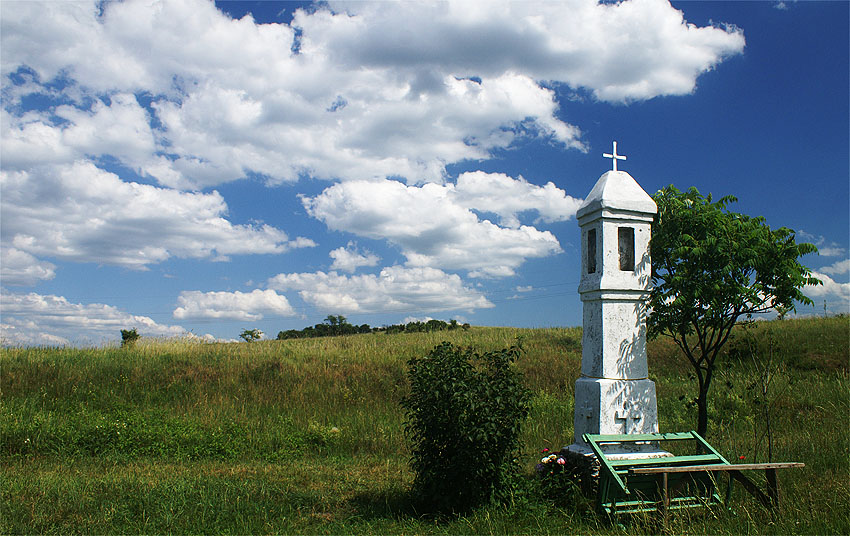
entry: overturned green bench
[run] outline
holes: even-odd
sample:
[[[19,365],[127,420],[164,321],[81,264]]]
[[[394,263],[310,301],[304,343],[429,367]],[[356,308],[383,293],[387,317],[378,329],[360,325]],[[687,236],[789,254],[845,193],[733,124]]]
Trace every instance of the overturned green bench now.
[[[728,504],[731,497],[733,483],[737,481],[764,505],[770,508],[778,507],[779,496],[776,469],[805,466],[799,462],[731,464],[696,431],[681,433],[633,434],[624,435],[584,434],[583,438],[590,446],[600,463],[597,503],[598,510],[609,515],[657,511],[666,516],[668,510],[705,506],[713,504]],[[607,456],[604,447],[631,444],[650,444],[660,447],[662,442],[691,441],[695,443],[695,454],[642,458],[634,454],[628,457]],[[767,483],[766,495],[743,471],[764,470]],[[721,498],[716,489],[716,473],[727,473],[729,477],[725,498]]]

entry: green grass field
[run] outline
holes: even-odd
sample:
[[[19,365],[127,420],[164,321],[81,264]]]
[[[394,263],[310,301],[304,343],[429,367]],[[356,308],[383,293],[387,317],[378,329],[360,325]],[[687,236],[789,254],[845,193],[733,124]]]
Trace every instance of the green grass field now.
[[[532,471],[543,446],[556,450],[572,442],[573,386],[580,369],[581,329],[473,328],[469,330],[424,334],[372,334],[316,339],[220,344],[141,340],[133,349],[2,349],[0,355],[0,533],[277,533],[300,534],[556,533],[628,534],[659,531],[652,519],[634,518],[619,526],[598,517],[583,497],[546,497],[533,486]],[[689,534],[850,533],[850,383],[848,377],[850,322],[847,317],[763,322],[738,330],[716,372],[711,394],[709,441],[728,458],[750,462],[768,461],[767,423],[770,418],[773,461],[803,461],[807,467],[779,472],[783,510],[774,518],[739,488],[732,509],[695,510],[673,516],[669,531]],[[534,397],[521,452],[529,481],[510,504],[490,505],[462,518],[437,521],[416,515],[406,492],[411,481],[400,400],[406,391],[406,360],[426,353],[443,340],[485,351],[515,345],[518,336],[525,351],[518,364]],[[694,428],[695,410],[687,403],[696,390],[687,364],[671,343],[660,339],[649,344],[650,375],[657,385],[660,431],[685,431]],[[770,382],[766,388],[752,354],[763,364],[770,358]]]

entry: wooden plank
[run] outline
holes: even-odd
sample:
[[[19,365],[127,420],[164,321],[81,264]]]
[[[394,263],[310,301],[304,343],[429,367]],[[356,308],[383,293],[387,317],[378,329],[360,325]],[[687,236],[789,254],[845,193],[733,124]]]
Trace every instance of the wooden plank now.
[[[750,470],[769,470],[787,468],[804,467],[805,464],[798,462],[777,462],[775,463],[737,464],[696,465],[652,467],[638,467],[630,468],[628,472],[631,474],[643,474],[672,473],[733,471]]]

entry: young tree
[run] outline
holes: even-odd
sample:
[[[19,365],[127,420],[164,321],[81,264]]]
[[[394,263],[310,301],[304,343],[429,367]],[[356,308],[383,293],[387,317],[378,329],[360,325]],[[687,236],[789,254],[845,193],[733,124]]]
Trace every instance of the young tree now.
[[[264,333],[258,329],[253,329],[249,330],[247,329],[242,332],[239,336],[247,342],[252,342],[261,339]]]
[[[136,328],[133,328],[129,330],[120,330],[122,339],[121,347],[125,347],[132,348],[133,346],[140,337],[139,333],[138,333]]]
[[[649,337],[663,335],[672,338],[693,366],[698,384],[697,406],[698,410],[697,432],[705,436],[708,424],[708,396],[716,360],[721,349],[727,341],[738,318],[777,309],[793,308],[795,303],[814,304],[800,290],[804,285],[821,284],[798,260],[800,256],[818,251],[812,244],[795,242],[794,232],[786,228],[771,230],[762,217],[754,218],[729,211],[726,205],[737,200],[729,195],[713,203],[710,195],[704,198],[694,187],[682,193],[671,185],[657,192],[653,197],[659,209],[650,245],[654,288],[651,294],[647,323]]]

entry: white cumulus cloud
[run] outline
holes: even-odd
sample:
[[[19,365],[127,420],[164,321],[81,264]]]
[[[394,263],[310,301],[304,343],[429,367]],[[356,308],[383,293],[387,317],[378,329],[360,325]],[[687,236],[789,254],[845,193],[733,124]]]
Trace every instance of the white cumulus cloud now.
[[[846,248],[842,247],[837,243],[833,241],[828,241],[827,238],[821,235],[817,235],[807,232],[804,230],[798,230],[796,234],[801,238],[815,245],[818,249],[818,255],[828,257],[846,257],[847,253]]]
[[[423,69],[441,66],[456,72],[487,76],[511,71],[524,73],[536,80],[554,80],[589,89],[600,99],[615,101],[651,98],[658,95],[687,94],[694,89],[696,78],[730,55],[740,53],[744,45],[743,33],[738,28],[717,26],[700,28],[685,21],[681,13],[664,0],[634,0],[605,5],[594,0],[567,0],[541,3],[500,1],[492,2],[332,2],[336,15],[299,13],[294,23],[303,29],[302,50],[309,52],[342,54],[342,62],[405,69],[412,65]]]
[[[501,225],[513,228],[520,227],[518,215],[524,212],[536,212],[541,220],[546,222],[565,221],[574,216],[583,200],[571,197],[551,182],[542,187],[531,184],[521,177],[515,179],[505,174],[476,171],[463,173],[458,177],[457,182],[451,193],[452,200],[462,206],[482,212],[491,212],[499,216]]]
[[[211,292],[189,291],[181,292],[178,301],[179,306],[173,311],[173,316],[178,319],[224,319],[250,321],[262,320],[266,314],[281,316],[293,316],[295,313],[285,296],[279,295],[274,290],[264,290],[256,289],[249,293],[236,292]]]
[[[850,259],[845,259],[836,262],[832,264],[825,267],[820,268],[820,271],[826,274],[837,275],[841,275],[850,272]]]
[[[234,254],[283,253],[295,247],[313,246],[313,242],[303,238],[290,240],[285,232],[267,225],[234,225],[226,219],[227,205],[218,193],[190,193],[123,181],[116,175],[105,171],[88,162],[81,161],[68,166],[51,165],[37,167],[30,171],[0,171],[2,242],[30,255],[82,262],[98,262],[138,269],[171,258],[222,258]]]
[[[40,261],[31,255],[15,248],[0,247],[0,284],[5,285],[31,286],[42,280],[49,280],[55,278],[55,265],[48,262]]]
[[[329,255],[334,260],[331,266],[331,270],[339,270],[351,273],[355,272],[359,267],[377,266],[380,260],[378,256],[368,251],[359,252],[356,246],[352,241],[346,247],[342,247],[332,250]]]
[[[812,298],[817,298],[833,296],[838,297],[842,297],[846,299],[850,299],[850,283],[841,283],[837,282],[829,276],[824,274],[813,271],[812,276],[822,281],[822,285],[808,285],[802,288],[803,293]]]
[[[436,312],[452,310],[469,310],[494,307],[492,303],[477,291],[465,286],[459,276],[428,267],[407,268],[400,266],[383,268],[378,275],[370,274],[346,276],[333,272],[279,274],[268,281],[268,287],[281,291],[297,290],[302,299],[324,312],[337,313],[391,313]]]
[[[352,181],[336,184],[315,197],[301,199],[309,214],[324,222],[330,229],[350,232],[368,238],[383,239],[400,246],[409,266],[423,266],[451,270],[467,270],[473,276],[501,277],[511,275],[527,258],[544,257],[561,251],[558,241],[551,232],[519,224],[518,212],[535,211],[549,221],[570,219],[581,204],[550,183],[541,188],[500,174],[464,174],[457,184],[411,186],[392,180],[370,181]],[[472,209],[495,213],[510,226],[502,227],[478,216]]]
[[[10,293],[4,289],[0,294],[0,304],[3,314],[0,336],[4,345],[97,345],[110,341],[120,340],[120,330],[136,328],[142,336],[181,336],[187,333],[182,327],[159,324],[149,317],[131,314],[109,305],[97,303],[83,304],[70,302],[61,296],[30,293],[24,294]]]
[[[828,275],[813,271],[811,275],[821,281],[823,285],[808,285],[802,288],[802,292],[811,299],[816,302],[816,310],[820,300],[827,300],[830,311],[836,311],[844,313],[850,313],[850,283],[843,283],[837,282]]]
[[[88,156],[97,157],[108,155],[126,163],[129,167],[140,170],[157,162],[155,137],[149,123],[149,116],[132,94],[118,94],[110,96],[108,104],[96,99],[88,110],[66,104],[41,112],[32,111],[18,117],[2,111],[2,132],[4,147],[3,168],[8,169],[23,169],[46,162],[65,163]]]
[[[818,253],[820,256],[831,257],[841,256],[846,255],[847,251],[845,248],[838,247],[834,246],[826,246],[824,247],[818,246]]]

